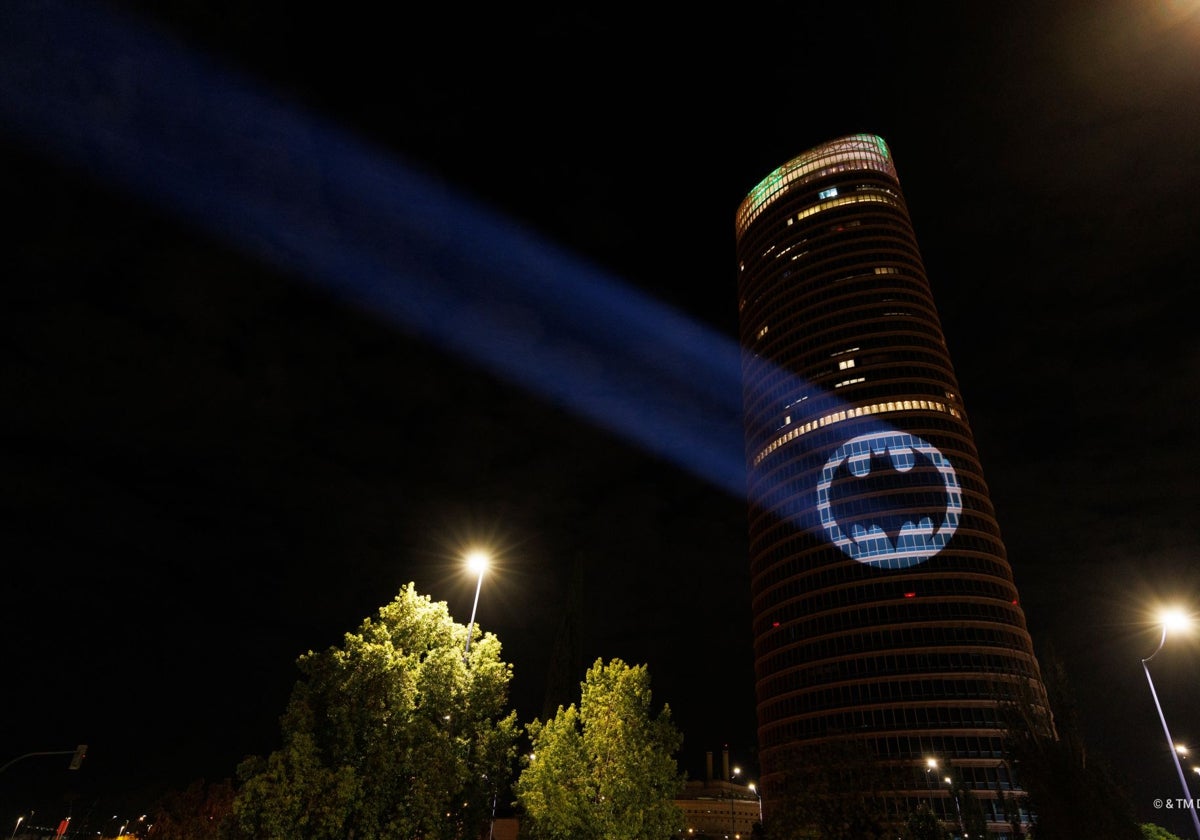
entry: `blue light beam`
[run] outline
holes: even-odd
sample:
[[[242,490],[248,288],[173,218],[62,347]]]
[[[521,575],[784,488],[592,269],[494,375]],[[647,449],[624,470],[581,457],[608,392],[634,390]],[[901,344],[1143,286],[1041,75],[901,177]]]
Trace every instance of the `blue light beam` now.
[[[88,2],[17,0],[0,8],[0,115],[7,129],[40,152],[56,154],[91,175],[116,185],[267,262],[519,385],[739,497],[746,493],[741,413],[741,352],[736,343],[624,285],[554,244],[458,195],[444,183],[399,164],[394,157],[256,87],[252,81],[139,22]]]

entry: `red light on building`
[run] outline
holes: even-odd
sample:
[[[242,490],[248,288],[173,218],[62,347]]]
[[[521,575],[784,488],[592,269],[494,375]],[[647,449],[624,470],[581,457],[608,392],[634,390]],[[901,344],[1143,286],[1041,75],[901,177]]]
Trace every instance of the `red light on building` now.
[[[914,598],[916,597],[916,593],[912,591],[909,591],[904,593],[904,598],[909,599]]]

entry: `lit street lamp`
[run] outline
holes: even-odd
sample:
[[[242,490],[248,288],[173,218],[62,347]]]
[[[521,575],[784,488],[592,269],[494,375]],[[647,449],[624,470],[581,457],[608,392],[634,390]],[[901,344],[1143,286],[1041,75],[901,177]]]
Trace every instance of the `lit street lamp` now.
[[[25,816],[23,815],[17,818],[12,835],[10,836],[10,840],[15,837],[20,825],[25,818]]]
[[[736,836],[735,831],[734,802],[733,787],[734,783],[733,779],[740,775],[741,771],[740,767],[734,766],[731,771],[730,778],[728,781],[729,785],[730,811],[730,832],[729,837],[733,840]]]
[[[1172,610],[1161,614],[1162,633],[1159,645],[1153,653],[1142,660],[1143,666],[1151,692],[1184,793],[1184,797],[1190,804],[1192,799],[1179,758],[1181,750],[1172,738],[1147,664],[1163,649],[1169,630],[1181,630],[1190,625],[1190,619],[1182,611]],[[1198,840],[1200,840],[1200,818],[1193,807],[1188,810],[1193,820]],[[1186,754],[1186,747],[1182,750]]]
[[[759,818],[760,827],[763,823],[763,810],[761,793],[759,792],[755,783],[751,781],[748,785],[749,790],[755,794],[758,800]],[[1196,768],[1198,772],[1200,772],[1200,768]]]
[[[930,811],[934,813],[934,793],[936,776],[939,766],[939,762],[934,758],[928,758],[926,761],[926,772],[929,783],[930,791]]]
[[[469,655],[475,619],[483,577],[489,562],[489,556],[483,551],[473,551],[467,558],[468,569],[477,574],[477,584],[467,637],[464,656]]]
[[[945,776],[944,780],[950,789],[954,799],[961,835],[965,836],[965,826],[961,809],[961,806],[957,790],[955,790],[951,776]]]

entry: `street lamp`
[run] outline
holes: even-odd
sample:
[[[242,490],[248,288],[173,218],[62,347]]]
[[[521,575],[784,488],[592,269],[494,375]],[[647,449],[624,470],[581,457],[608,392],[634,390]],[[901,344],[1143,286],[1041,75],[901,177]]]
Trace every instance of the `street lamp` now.
[[[26,816],[22,815],[17,818],[15,826],[10,839],[14,838],[20,825]]]
[[[759,818],[760,827],[763,823],[763,810],[761,793],[759,792],[755,783],[751,781],[748,785],[749,790],[755,794],[758,800]],[[1200,772],[1200,768],[1197,768],[1197,772]]]
[[[477,574],[477,584],[467,637],[464,656],[469,655],[475,619],[483,577],[489,562],[489,556],[484,551],[473,551],[466,557],[468,569]]]
[[[930,811],[934,813],[934,792],[936,776],[932,775],[937,773],[940,764],[936,758],[928,758],[926,761],[926,773],[930,788]]]
[[[734,802],[733,787],[734,783],[733,779],[740,775],[741,771],[740,767],[734,766],[731,771],[730,778],[728,781],[729,785],[730,813],[730,832],[729,836],[731,840],[736,837],[735,830]]]
[[[1159,616],[1162,629],[1160,643],[1153,654],[1141,660],[1151,692],[1184,793],[1185,798],[1190,804],[1192,799],[1179,758],[1180,750],[1172,738],[1147,664],[1163,649],[1169,630],[1182,630],[1190,625],[1190,618],[1179,609],[1164,612]],[[1189,809],[1198,839],[1200,840],[1200,818],[1195,809]]]
[[[945,776],[944,780],[950,789],[952,793],[954,800],[961,834],[965,836],[965,827],[958,792],[954,787],[951,776]]]

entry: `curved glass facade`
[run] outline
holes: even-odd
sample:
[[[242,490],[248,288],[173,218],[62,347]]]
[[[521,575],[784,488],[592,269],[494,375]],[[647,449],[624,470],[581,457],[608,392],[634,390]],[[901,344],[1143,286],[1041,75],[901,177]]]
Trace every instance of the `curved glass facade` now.
[[[760,751],[765,806],[782,793],[790,757],[798,746],[838,743],[870,757],[886,779],[881,793],[889,814],[898,819],[923,802],[950,824],[957,820],[945,774],[975,792],[995,837],[1007,836],[1011,783],[1004,763],[999,703],[1016,696],[1031,697],[1046,711],[1039,670],[890,150],[879,136],[853,135],[816,147],[775,170],[749,193],[736,213],[740,339],[742,345],[751,574]]]

